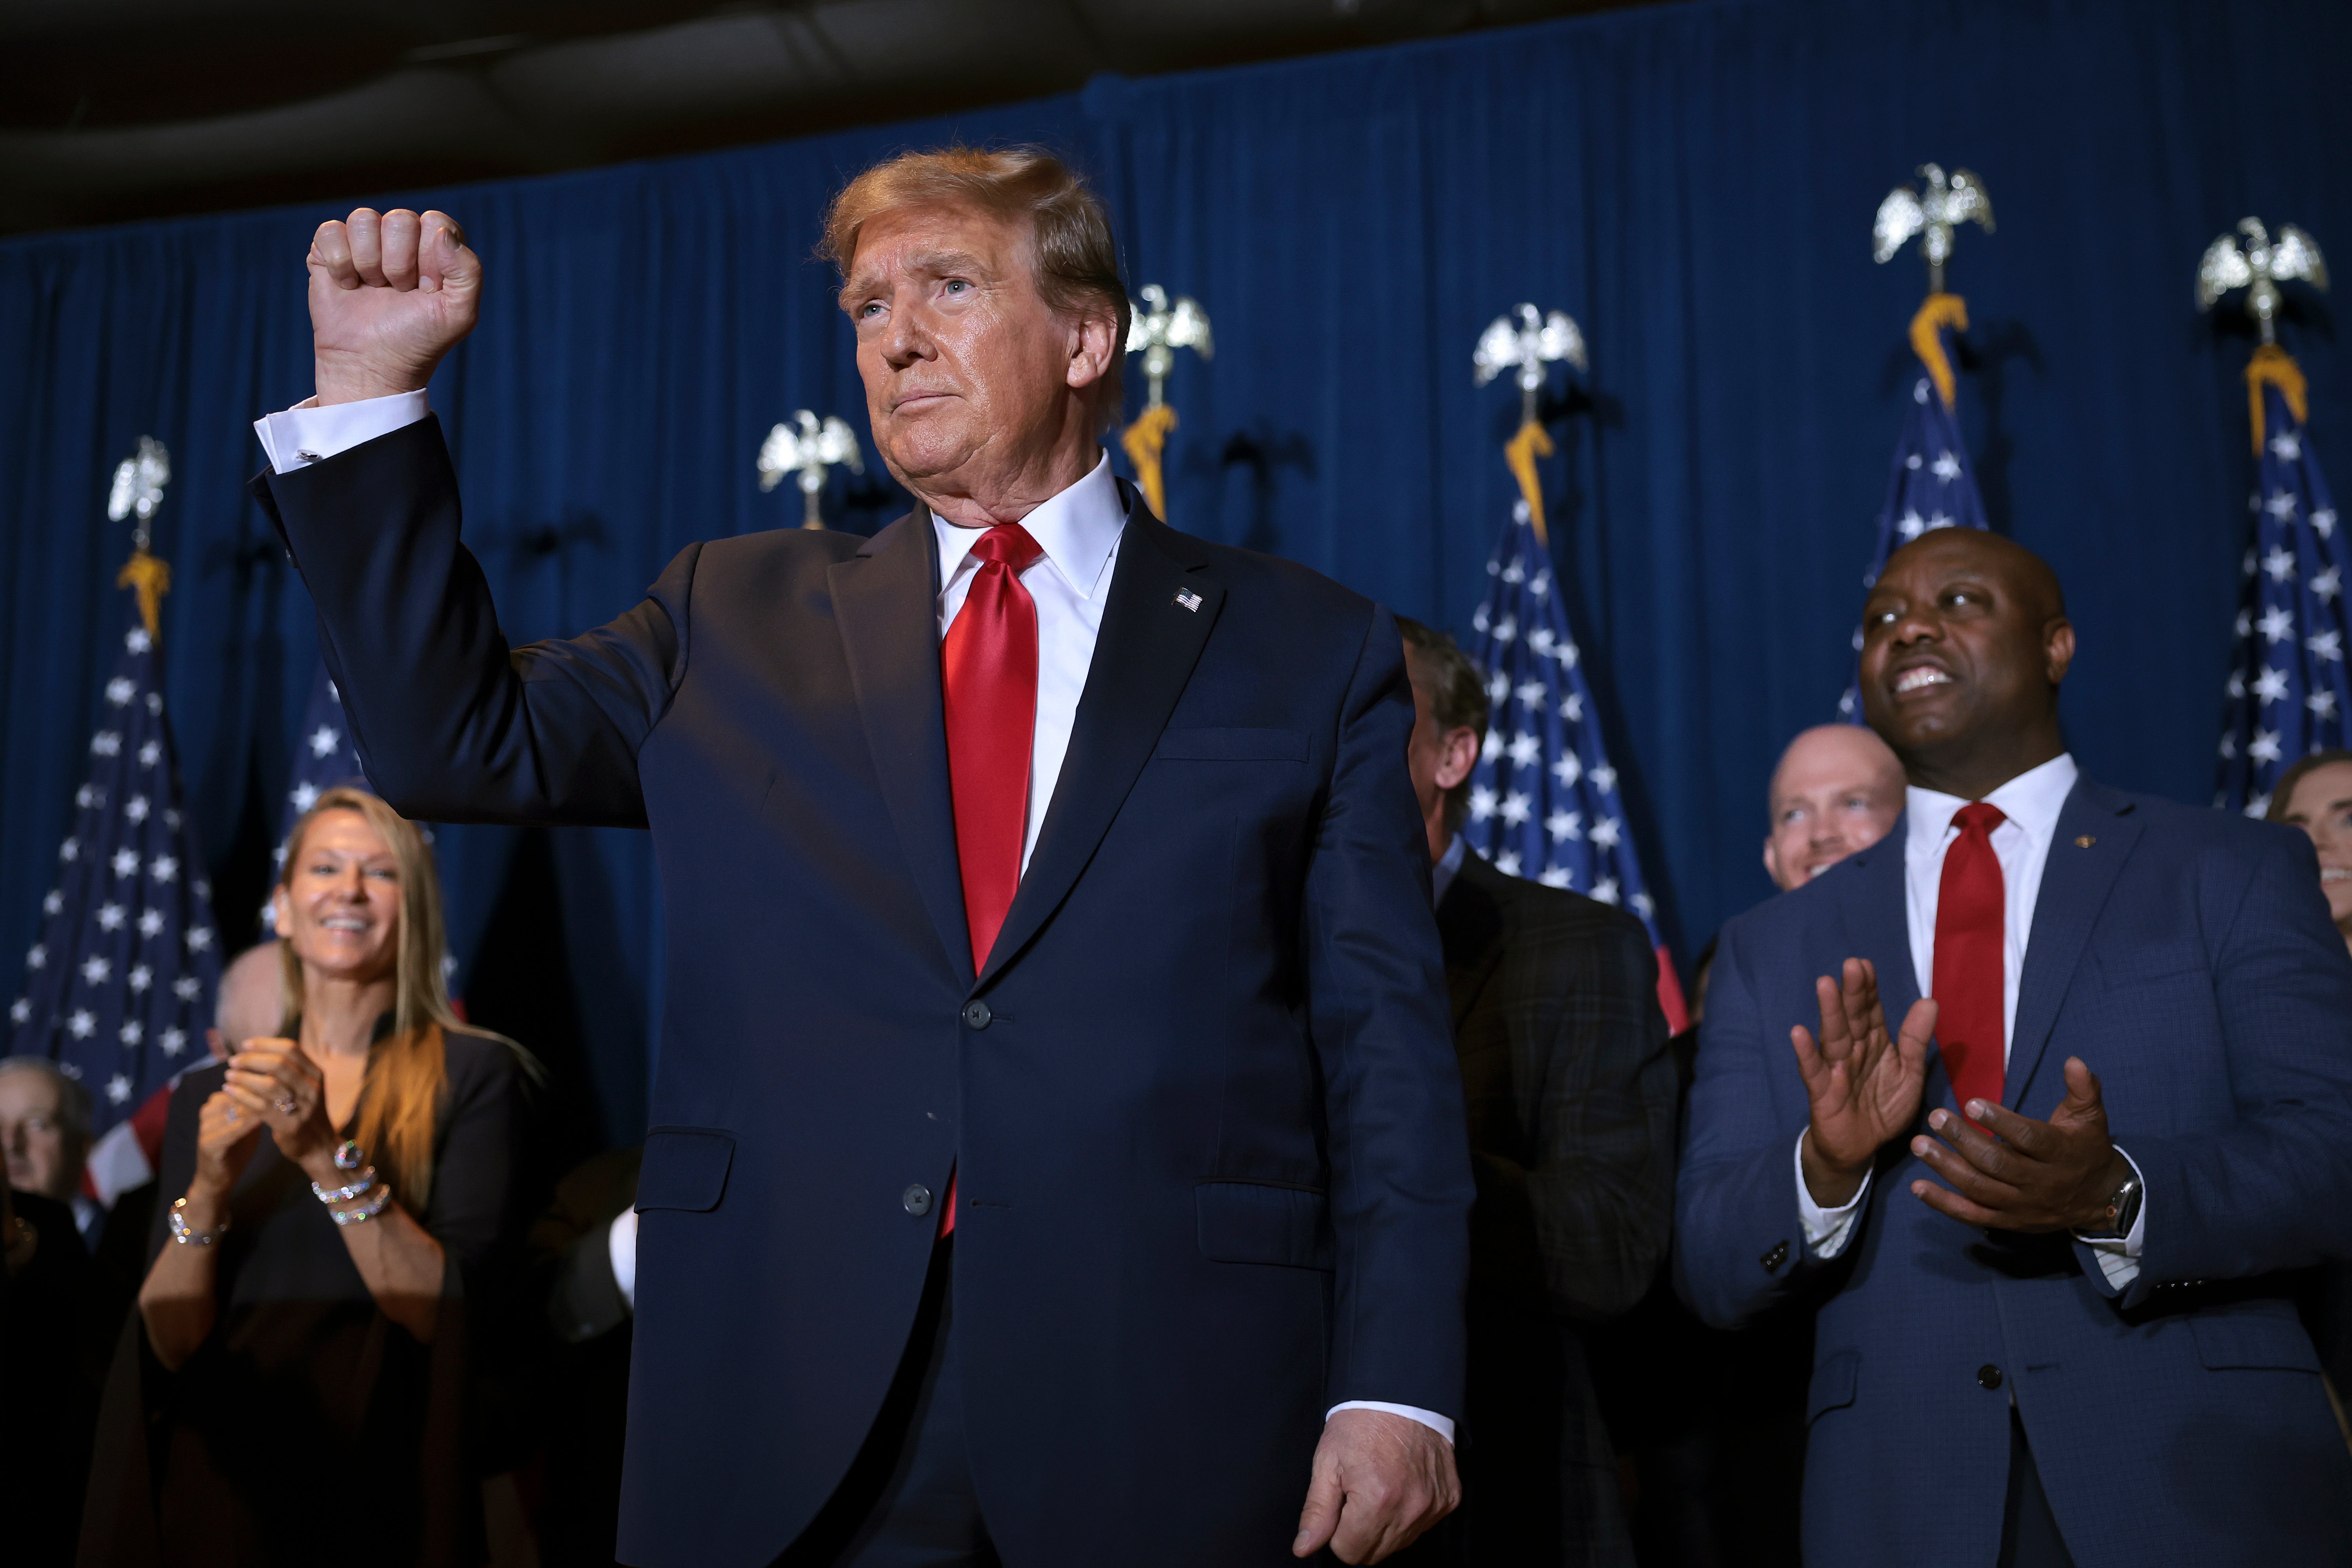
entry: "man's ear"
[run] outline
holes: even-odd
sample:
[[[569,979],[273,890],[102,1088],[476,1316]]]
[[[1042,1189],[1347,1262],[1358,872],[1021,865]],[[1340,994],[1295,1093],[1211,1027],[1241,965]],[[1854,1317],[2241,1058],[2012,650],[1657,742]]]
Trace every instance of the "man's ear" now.
[[[1480,738],[1477,731],[1467,727],[1460,727],[1447,732],[1443,741],[1439,763],[1433,779],[1441,791],[1451,790],[1467,779],[1475,765],[1480,752]]]
[[[1073,319],[1066,381],[1072,387],[1093,386],[1106,378],[1117,356],[1123,352],[1124,345],[1118,342],[1117,316],[1090,308]]]
[[[2062,617],[2053,620],[2044,629],[2046,679],[2054,686],[2062,682],[2069,668],[2075,651],[2075,637],[2070,621]]]
[[[1762,863],[1776,889],[1782,885],[1774,840],[1769,834],[1762,846]]]

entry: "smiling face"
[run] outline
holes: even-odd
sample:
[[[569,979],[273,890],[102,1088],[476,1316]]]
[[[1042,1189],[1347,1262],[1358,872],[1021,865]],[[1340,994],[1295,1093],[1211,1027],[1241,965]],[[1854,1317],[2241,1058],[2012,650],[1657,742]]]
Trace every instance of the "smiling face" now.
[[[856,353],[877,447],[894,477],[952,521],[976,525],[1016,517],[1084,474],[1094,447],[1093,392],[1114,349],[1115,324],[1058,315],[1039,293],[1030,237],[1024,227],[966,205],[887,209],[863,224],[840,300],[856,331]],[[975,500],[986,516],[964,516],[944,501]]]
[[[1955,528],[1933,532],[1895,552],[1866,601],[1860,682],[1866,721],[1898,755],[1913,783],[1973,800],[2063,750],[2057,718],[2057,689],[2074,654],[2074,636],[2054,576],[2039,558],[2012,542],[1985,531]]]
[[[1904,806],[1905,779],[1901,764],[1884,742],[1869,730],[1842,723],[1807,730],[1790,744],[1775,772],[1769,789],[1770,830],[1763,848],[1765,868],[1783,890],[1801,885],[1847,857],[1875,843],[1888,832]]]
[[[2319,862],[2322,886],[2337,928],[2352,935],[2352,763],[2331,763],[2313,768],[2299,780],[2280,820],[2303,829],[2313,840]]]
[[[312,822],[289,861],[288,877],[273,897],[276,934],[289,943],[310,976],[364,984],[391,976],[397,963],[401,892],[397,857],[362,815],[352,810],[323,810]]]

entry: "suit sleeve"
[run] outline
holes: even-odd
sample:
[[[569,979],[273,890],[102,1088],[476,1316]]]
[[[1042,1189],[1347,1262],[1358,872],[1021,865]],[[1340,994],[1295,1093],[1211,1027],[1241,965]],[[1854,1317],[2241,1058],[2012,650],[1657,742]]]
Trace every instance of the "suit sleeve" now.
[[[1752,972],[1754,960],[1742,924],[1726,927],[1710,981],[1676,1195],[1675,1271],[1678,1292],[1696,1313],[1714,1328],[1734,1327],[1779,1300],[1798,1278],[1816,1267],[1806,1249],[1789,1152],[1806,1123],[1776,1111],[1770,1086],[1774,1071],[1796,1072],[1785,1037],[1776,1039],[1764,1018]]]
[[[2246,1278],[2352,1255],[2352,966],[2342,937],[2329,921],[2312,847],[2301,834],[2271,834],[2221,941],[2213,977],[2236,1117],[2225,1131],[2154,1136],[2119,1128],[2117,1136],[2143,1173],[2146,1240],[2139,1274],[2120,1295],[2124,1307],[2137,1306],[2163,1284]],[[2105,1278],[2086,1262],[2095,1282]]]
[[[439,821],[646,826],[635,753],[664,711],[687,664],[687,611],[699,546],[680,553],[641,605],[603,627],[573,639],[509,648],[478,563],[460,542],[461,501],[437,417],[428,417],[295,472],[260,474],[252,488],[278,530],[317,605],[322,657],[338,686],[369,781],[405,816]]]
[[[1539,1163],[1521,1174],[1544,1267],[1546,1292],[1555,1310],[1582,1320],[1605,1320],[1629,1310],[1647,1291],[1666,1252],[1672,1222],[1677,1076],[1666,1046],[1668,1032],[1656,999],[1656,959],[1644,930],[1632,919],[1612,919],[1594,934],[1574,933],[1560,966],[1565,993],[1559,1026],[1542,1063],[1524,1079],[1534,1089]]]
[[[1308,862],[1304,910],[1310,1035],[1324,1079],[1336,1261],[1333,1347],[1326,1405],[1364,1400],[1412,1406],[1459,1419],[1463,1410],[1468,1216],[1473,1196],[1459,1071],[1453,1049],[1440,944],[1430,900],[1426,841],[1403,759],[1413,714],[1396,624],[1385,610],[1375,609],[1343,702],[1330,789]]]

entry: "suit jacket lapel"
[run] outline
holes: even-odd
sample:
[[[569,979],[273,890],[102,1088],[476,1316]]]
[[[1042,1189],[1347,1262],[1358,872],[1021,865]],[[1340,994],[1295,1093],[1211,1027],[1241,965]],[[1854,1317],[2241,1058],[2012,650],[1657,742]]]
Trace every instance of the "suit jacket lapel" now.
[[[2032,1083],[2087,938],[2141,829],[2129,799],[2080,777],[2064,803],[2044,867],[2021,975],[2004,1082],[2004,1104],[2022,1114],[2039,1117],[2048,1109],[2021,1106],[2019,1100]]]
[[[907,864],[951,964],[963,975],[971,973],[971,944],[961,890],[950,790],[937,631],[938,552],[928,518],[919,510],[880,531],[851,559],[832,564],[827,574],[855,691],[883,795],[902,844]]]
[[[1858,881],[1844,899],[1845,949],[1847,952],[1873,963],[1890,1032],[1899,1028],[1902,1018],[1921,995],[1910,942],[1905,855],[1906,818],[1899,816],[1884,838],[1852,858]]]
[[[1844,897],[1843,954],[1869,960],[1875,971],[1880,1000],[1890,1037],[1899,1033],[1903,1021],[1921,994],[1910,941],[1906,863],[1907,813],[1875,844],[1851,858],[1855,879]],[[1924,1095],[1930,1105],[1946,1096],[1948,1080],[1939,1062],[1931,1058]],[[1801,1021],[1817,1029],[1817,1016]]]
[[[1071,739],[1038,842],[978,984],[987,984],[1037,933],[1068,893],[1092,856],[1155,746],[1217,619],[1225,590],[1206,574],[1207,557],[1195,542],[1159,522],[1130,491],[1129,516],[1088,676],[1076,713]],[[1176,600],[1181,590],[1199,597],[1189,610]]]

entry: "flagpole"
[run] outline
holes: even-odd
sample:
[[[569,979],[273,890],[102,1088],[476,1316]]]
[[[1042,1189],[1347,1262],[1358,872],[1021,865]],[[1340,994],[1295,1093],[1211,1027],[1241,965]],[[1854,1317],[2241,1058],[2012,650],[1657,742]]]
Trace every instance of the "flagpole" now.
[[[1196,300],[1185,295],[1171,298],[1161,285],[1147,284],[1139,291],[1146,309],[1132,315],[1126,353],[1142,354],[1147,384],[1147,404],[1138,418],[1121,431],[1121,445],[1136,469],[1139,485],[1155,517],[1167,519],[1163,461],[1166,441],[1179,422],[1175,409],[1165,402],[1164,384],[1173,366],[1176,348],[1190,347],[1205,360],[1213,358],[1213,341],[1210,321]]]
[[[1909,321],[1908,341],[1925,374],[1915,384],[1895,447],[1885,498],[1876,521],[1874,553],[1863,577],[1864,587],[1874,585],[1892,552],[1929,531],[1954,526],[1986,528],[1989,522],[1958,423],[1956,376],[1949,335],[1968,330],[1967,300],[1949,290],[1947,266],[1954,249],[1956,230],[1972,221],[1990,234],[1995,226],[1988,188],[1980,177],[1962,167],[1947,174],[1937,163],[1921,164],[1922,188],[1897,185],[1882,200],[1873,224],[1874,259],[1883,266],[1916,238],[1927,265],[1928,293]],[[1840,721],[1864,723],[1858,676],[1863,633],[1858,624],[1850,637],[1855,658],[1853,676],[1838,702]]]
[[[1484,386],[1507,370],[1514,370],[1521,395],[1522,423],[1504,448],[1505,462],[1516,479],[1538,542],[1549,547],[1537,461],[1554,455],[1555,447],[1539,418],[1539,394],[1546,381],[1546,364],[1564,361],[1580,371],[1589,367],[1583,335],[1574,320],[1559,310],[1543,314],[1531,303],[1521,303],[1509,314],[1496,318],[1482,334],[1473,356],[1476,384]]]
[[[1551,362],[1587,364],[1582,331],[1568,315],[1523,303],[1486,329],[1473,355],[1478,385],[1512,370],[1520,393],[1521,423],[1504,453],[1522,492],[1488,562],[1489,588],[1472,618],[1466,653],[1486,676],[1491,725],[1473,770],[1465,842],[1499,871],[1623,908],[1642,921],[1658,958],[1657,1000],[1672,1029],[1683,1028],[1686,1014],[1671,953],[1665,950],[1634,847],[1617,774],[1600,733],[1596,700],[1585,674],[1546,536],[1537,459],[1555,450],[1541,421],[1538,396]]]
[[[112,522],[132,521],[133,552],[117,582],[137,593],[136,618],[125,626],[89,745],[89,771],[75,794],[72,826],[57,847],[55,879],[44,899],[41,935],[26,955],[21,988],[8,1005],[9,1052],[47,1058],[89,1090],[95,1134],[88,1166],[102,1204],[152,1173],[152,1163],[135,1137],[131,1117],[201,1056],[221,958],[208,881],[185,814],[161,680],[160,608],[171,574],[152,552],[152,521],[172,473],[163,444],[143,437],[114,473],[107,514]]]

